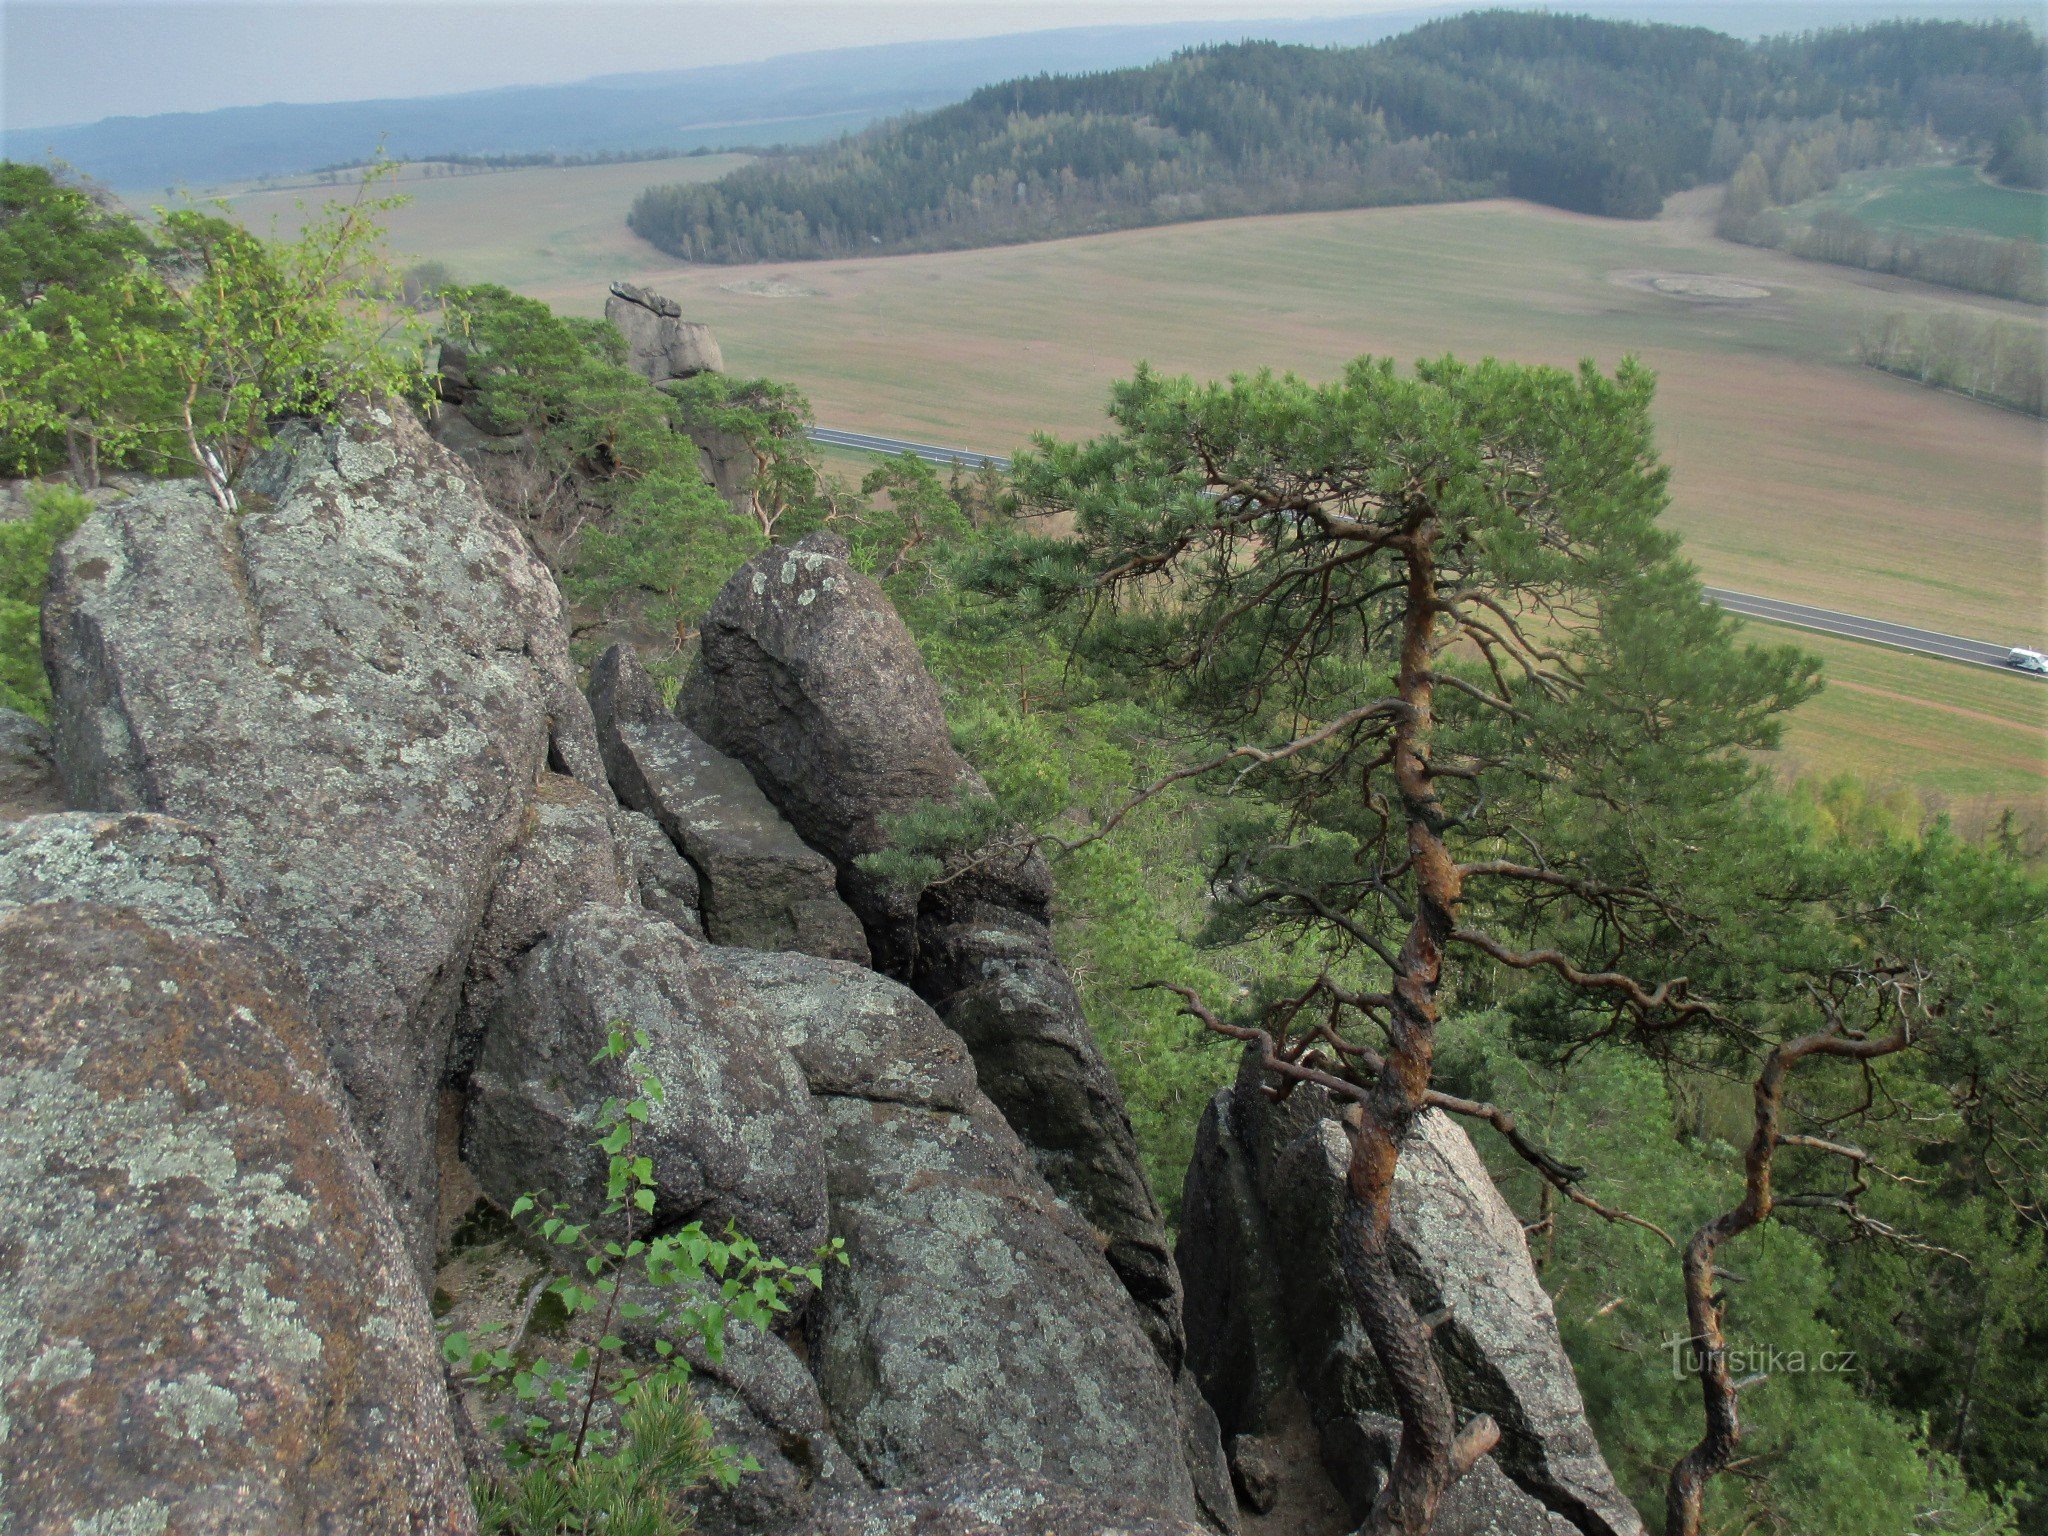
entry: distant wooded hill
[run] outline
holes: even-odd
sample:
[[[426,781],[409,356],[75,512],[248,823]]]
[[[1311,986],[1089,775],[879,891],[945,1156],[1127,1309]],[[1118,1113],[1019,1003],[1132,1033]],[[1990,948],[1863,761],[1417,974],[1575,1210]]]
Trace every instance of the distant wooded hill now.
[[[1927,146],[1927,135],[1987,141],[2015,118],[2037,124],[2045,60],[2042,41],[2020,22],[1896,21],[1750,43],[1700,28],[1499,11],[1439,20],[1370,47],[1333,49],[1254,43],[1196,48],[1145,68],[1014,80],[982,89],[961,103],[747,167],[714,183],[650,188],[628,219],[639,235],[682,259],[728,263],[981,246],[1217,216],[1511,195],[1583,212],[1625,217],[1653,216],[1667,193],[1734,170],[1760,135],[1827,127],[1840,150],[1867,164]]]
[[[116,188],[134,192],[300,173],[364,158],[380,145],[395,159],[609,154],[816,143],[897,115],[944,106],[989,83],[1044,72],[1100,71],[1152,63],[1188,46],[1258,37],[1285,43],[1356,47],[1390,37],[1451,8],[1425,0],[1414,9],[1286,22],[1194,21],[1064,29],[970,39],[911,41],[783,56],[756,62],[414,98],[337,102],[292,102],[134,117],[57,127],[24,127],[7,115],[0,153],[11,160],[58,160]],[[1928,10],[1973,21],[2033,16],[2036,0],[1583,0],[1579,8],[1595,14],[1705,26],[1737,36],[1850,24]],[[567,7],[563,24],[574,24],[583,7]]]

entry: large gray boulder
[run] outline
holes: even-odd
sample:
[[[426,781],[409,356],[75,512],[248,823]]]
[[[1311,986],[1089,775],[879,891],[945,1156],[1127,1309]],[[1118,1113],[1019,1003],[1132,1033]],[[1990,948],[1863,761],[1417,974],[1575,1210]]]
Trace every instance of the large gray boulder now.
[[[605,793],[601,762],[567,651],[560,597],[546,570],[460,467],[406,414],[372,407],[328,428],[293,427],[247,477],[242,515],[229,519],[191,484],[162,484],[95,513],[58,554],[44,613],[44,649],[55,692],[56,752],[68,802],[83,809],[163,811],[205,827],[250,924],[300,967],[354,1117],[423,1271],[430,1260],[436,1196],[433,1149],[436,1100],[472,942],[501,864],[520,835],[536,781],[551,766]]]
[[[0,707],[0,822],[62,810],[64,805],[49,732],[41,723],[18,711]]]
[[[908,1490],[856,1495],[831,1503],[817,1529],[817,1536],[1200,1536],[1205,1528],[1147,1505],[1112,1484],[1086,1492],[1040,1478],[1022,1477],[1004,1468],[966,1467]]]
[[[860,1098],[819,1098],[834,1234],[845,1242],[849,1266],[830,1270],[814,1323],[819,1386],[839,1439],[867,1477],[883,1486],[904,1486],[966,1464],[990,1460],[1074,1486],[1119,1488],[1192,1522],[1202,1518],[1175,1415],[1173,1376],[1146,1337],[1092,1234],[1032,1171],[1029,1158],[991,1106],[965,1114]]]
[[[600,746],[616,792],[625,805],[654,819],[697,872],[704,930],[716,944],[772,950],[789,950],[865,962],[869,955],[859,922],[836,894],[833,864],[805,843],[758,788],[744,767],[699,738],[665,711],[652,681],[629,648],[614,645],[592,670],[590,694]]]
[[[906,980],[912,976],[920,901],[858,868],[859,857],[890,847],[889,820],[926,804],[988,795],[980,777],[953,747],[939,694],[912,637],[877,584],[853,568],[845,541],[823,530],[785,548],[769,549],[744,565],[719,593],[701,626],[700,657],[677,702],[677,716],[712,745],[738,759],[807,843],[828,855],[838,868],[841,889],[867,926],[878,966]],[[945,888],[945,899],[964,905],[982,900],[1044,921],[1052,887],[1043,858],[1026,849],[963,868]]]
[[[604,318],[619,330],[626,343],[626,366],[655,383],[702,373],[723,371],[723,355],[708,325],[684,320],[676,302],[638,285],[614,281],[606,301]]]
[[[664,920],[637,908],[591,905],[571,914],[525,956],[488,1022],[472,1084],[463,1144],[465,1161],[486,1194],[505,1207],[529,1191],[542,1191],[588,1218],[602,1205],[608,1157],[593,1144],[603,1103],[640,1097],[640,1076],[652,1074],[664,1088],[637,1142],[651,1160],[657,1196],[650,1231],[697,1220],[714,1232],[733,1222],[767,1252],[790,1262],[808,1262],[826,1237],[825,1185],[819,1132],[803,1077],[776,1034],[751,1007],[745,989],[698,943]],[[594,1059],[617,1027],[645,1031],[649,1044],[621,1059]]]
[[[985,1090],[1032,1150],[1042,1174],[1095,1229],[1170,1366],[1181,1351],[1179,1290],[1172,1257],[1115,1078],[1099,1054],[1071,982],[1054,954],[1048,919],[1051,885],[1044,859],[1029,845],[960,851],[942,883],[912,895],[861,869],[861,857],[890,847],[890,820],[922,805],[988,795],[983,781],[952,746],[938,691],[908,631],[876,583],[853,568],[844,541],[824,531],[751,560],[724,587],[701,625],[700,658],[677,703],[688,726],[741,763],[807,842],[832,857],[841,891],[864,922],[878,966],[914,986],[970,1045]]]
[[[1266,1433],[1282,1395],[1297,1386],[1305,1398],[1332,1478],[1362,1516],[1391,1457],[1393,1401],[1347,1295],[1337,1243],[1350,1147],[1326,1094],[1308,1086],[1277,1104],[1264,1097],[1256,1061],[1248,1054],[1235,1087],[1219,1091],[1205,1113],[1185,1190],[1178,1255],[1187,1294],[1189,1361],[1229,1436]],[[1544,1516],[1530,1531],[1573,1530],[1592,1536],[1641,1536],[1641,1520],[1617,1487],[1594,1439],[1548,1297],[1533,1271],[1520,1223],[1496,1191],[1467,1135],[1446,1115],[1422,1115],[1402,1152],[1396,1184],[1393,1247],[1396,1268],[1418,1309],[1449,1312],[1432,1337],[1462,1418],[1486,1412],[1501,1425],[1501,1443],[1442,1516],[1444,1536],[1480,1536],[1534,1516],[1494,1478],[1497,1472]]]
[[[459,1536],[475,1527],[429,1320],[403,1241],[300,1000],[261,946],[205,932],[203,867],[180,900],[195,923],[164,927],[128,909],[44,899],[0,915],[0,1424],[0,1527],[23,1532],[160,1532],[186,1536]],[[111,854],[89,870],[88,895],[107,897],[120,860]],[[179,882],[144,872],[135,890],[177,890]]]
[[[824,1158],[835,1236],[844,1240],[848,1265],[827,1267],[825,1292],[807,1322],[822,1397],[840,1443],[872,1482],[902,1489],[962,1464],[1001,1466],[1014,1489],[1035,1487],[1034,1476],[1073,1487],[1122,1489],[1179,1519],[1229,1531],[1235,1520],[1215,1424],[1185,1375],[1177,1379],[1152,1347],[1094,1232],[1046,1185],[1027,1150],[976,1085],[974,1065],[962,1041],[907,987],[857,967],[793,954],[716,951],[804,1070],[825,1130]]]

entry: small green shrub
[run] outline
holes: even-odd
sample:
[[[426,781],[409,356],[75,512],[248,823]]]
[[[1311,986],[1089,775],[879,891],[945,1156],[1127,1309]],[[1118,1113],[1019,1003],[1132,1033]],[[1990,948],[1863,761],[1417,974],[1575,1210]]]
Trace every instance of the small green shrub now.
[[[765,1329],[789,1309],[788,1299],[802,1284],[821,1285],[823,1262],[844,1257],[838,1239],[819,1252],[817,1263],[801,1269],[769,1255],[732,1229],[714,1239],[695,1222],[669,1234],[644,1235],[656,1201],[651,1159],[636,1150],[636,1140],[664,1091],[654,1074],[640,1073],[634,1099],[608,1098],[597,1113],[598,1145],[609,1157],[605,1202],[596,1219],[578,1222],[565,1207],[530,1192],[515,1201],[509,1215],[577,1267],[548,1281],[545,1292],[569,1321],[595,1327],[596,1339],[575,1349],[566,1369],[521,1347],[523,1339],[454,1331],[443,1339],[444,1356],[475,1386],[510,1401],[491,1426],[506,1435],[507,1476],[478,1478],[475,1491],[484,1536],[667,1536],[690,1528],[684,1496],[709,1482],[729,1485],[758,1465],[712,1444],[708,1425],[689,1399],[687,1345],[699,1341],[710,1360],[722,1359],[727,1326],[735,1321]],[[626,1064],[649,1043],[644,1032],[618,1023],[595,1059]],[[646,1322],[655,1360],[628,1359],[621,1326]]]

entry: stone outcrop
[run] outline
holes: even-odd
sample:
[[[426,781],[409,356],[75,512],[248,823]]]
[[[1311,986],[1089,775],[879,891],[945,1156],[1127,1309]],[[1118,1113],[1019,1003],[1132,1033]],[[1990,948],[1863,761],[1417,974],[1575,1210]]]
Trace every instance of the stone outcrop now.
[[[1088,1493],[1040,1478],[1020,1477],[1007,1469],[982,1467],[958,1470],[910,1490],[856,1497],[828,1506],[817,1536],[1199,1536],[1204,1527],[1175,1518],[1111,1487]]]
[[[858,921],[837,896],[833,865],[799,837],[739,763],[708,745],[664,710],[654,685],[630,649],[614,646],[593,668],[590,695],[604,758],[622,803],[656,821],[697,873],[704,931],[716,944],[793,951],[866,962],[869,952]]]
[[[204,869],[187,865],[190,928],[159,926],[133,911],[66,900],[34,902],[0,917],[0,1303],[0,1414],[14,1429],[0,1440],[0,1526],[24,1531],[174,1532],[182,1536],[465,1534],[475,1528],[424,1300],[377,1178],[343,1111],[315,1029],[262,946],[201,931],[225,920],[200,911]],[[91,895],[110,895],[121,860],[111,855],[97,864]],[[137,888],[180,884],[145,869],[133,875]],[[23,853],[22,839],[0,854],[0,872]]]
[[[668,1229],[696,1219],[715,1232],[731,1222],[778,1258],[807,1263],[826,1236],[826,1210],[820,1139],[804,1079],[772,1028],[763,1025],[729,972],[709,961],[705,948],[662,919],[638,909],[592,905],[566,916],[523,960],[486,1025],[464,1132],[464,1159],[486,1194],[506,1208],[527,1191],[541,1191],[588,1218],[602,1206],[607,1156],[594,1146],[596,1114],[607,1099],[637,1099],[642,1074],[653,1074],[664,1088],[636,1144],[652,1161],[657,1197],[652,1224]],[[617,1026],[644,1031],[649,1044],[619,1059],[595,1060]]]
[[[723,371],[724,364],[718,343],[707,325],[682,319],[679,304],[634,283],[614,282],[605,305],[605,319],[620,331],[627,345],[626,366],[654,383],[693,376],[700,373]]]
[[[678,698],[677,715],[710,744],[740,760],[805,841],[829,855],[839,872],[840,887],[867,927],[880,968],[907,977],[914,963],[920,902],[858,868],[859,856],[889,847],[888,821],[925,804],[988,794],[978,775],[953,747],[938,690],[909,632],[877,585],[853,568],[843,539],[823,531],[753,558],[725,585],[701,625],[701,657]],[[950,883],[947,895],[962,905],[978,901],[1041,921],[1047,916],[1052,883],[1043,859],[1028,851],[987,862]]]
[[[1054,955],[1047,921],[1051,875],[1035,850],[955,855],[948,882],[915,898],[893,889],[858,867],[860,856],[889,847],[889,820],[921,804],[989,793],[951,744],[937,689],[902,621],[875,583],[852,568],[844,541],[823,532],[758,556],[728,581],[701,626],[701,657],[678,702],[678,714],[707,741],[738,760],[807,842],[832,856],[843,894],[865,925],[878,964],[913,985],[968,1042],[988,1095],[1031,1148],[1047,1181],[1103,1236],[1112,1266],[1148,1313],[1148,1327],[1171,1366],[1181,1350],[1178,1286],[1171,1256],[1117,1085],[1096,1048],[1071,983]]]
[[[1235,1087],[1218,1092],[1205,1113],[1185,1189],[1178,1254],[1186,1289],[1191,1364],[1228,1437],[1263,1432],[1283,1394],[1297,1387],[1305,1397],[1332,1478],[1362,1518],[1392,1453],[1393,1402],[1347,1296],[1335,1238],[1350,1147],[1322,1090],[1300,1088],[1281,1105],[1265,1099],[1249,1056]],[[1405,1146],[1397,1177],[1394,1237],[1395,1266],[1418,1309],[1449,1314],[1433,1336],[1462,1417],[1490,1413],[1502,1428],[1501,1444],[1444,1509],[1440,1536],[1482,1536],[1501,1529],[1640,1536],[1640,1520],[1617,1488],[1593,1438],[1548,1298],[1533,1272],[1520,1224],[1497,1193],[1462,1128],[1431,1111]]]
[[[716,951],[804,1069],[822,1126],[833,1235],[844,1241],[847,1265],[831,1267],[810,1324],[819,1389],[838,1441],[870,1481],[896,1489],[984,1460],[1081,1489],[1115,1488],[1183,1519],[1229,1529],[1233,1520],[1214,1423],[1197,1409],[1190,1434],[1172,1372],[1158,1356],[1092,1232],[1047,1185],[1004,1118],[978,1089],[964,1044],[906,987],[855,967],[793,955],[754,954]]]
[[[897,616],[829,536],[754,560],[717,599],[678,719],[629,652],[608,654],[579,691],[555,584],[467,473],[407,418],[368,409],[329,429],[296,428],[248,475],[238,519],[191,488],[163,484],[102,504],[58,558],[44,620],[56,722],[48,753],[30,723],[0,715],[0,1420],[0,1525],[55,1532],[454,1533],[473,1527],[460,1456],[494,1457],[477,1414],[450,1415],[421,1283],[430,1271],[447,1328],[531,1321],[556,1253],[504,1220],[531,1190],[591,1213],[601,1204],[607,1156],[592,1143],[604,1102],[662,1088],[636,1143],[654,1171],[653,1227],[732,1222],[776,1257],[807,1263],[829,1236],[844,1252],[766,1333],[738,1327],[721,1358],[685,1343],[718,1439],[758,1459],[762,1471],[699,1501],[706,1536],[1065,1536],[1233,1531],[1227,1432],[1247,1497],[1304,1507],[1270,1460],[1313,1466],[1319,1508],[1369,1502],[1393,1421],[1332,1266],[1343,1145],[1313,1093],[1271,1107],[1246,1082],[1212,1104],[1186,1197],[1188,1313],[1121,1101],[1051,941],[1049,870],[1022,837],[956,853],[941,884],[910,895],[861,870],[903,811],[988,792],[950,744],[937,690]],[[1633,1536],[1589,1433],[1516,1227],[1456,1128],[1429,1123],[1403,1166],[1401,1273],[1448,1320],[1437,1335],[1462,1408],[1501,1420],[1503,1446],[1455,1491],[1439,1536]],[[521,1337],[550,1361],[590,1342],[593,1319],[554,1318]],[[648,1037],[623,1061],[600,1050],[622,1025]],[[628,1355],[654,1351],[644,1319],[624,1322]]]
[[[41,723],[15,710],[0,708],[0,821],[62,810],[64,806],[49,732]]]
[[[375,409],[319,432],[297,427],[247,478],[244,513],[230,520],[191,484],[164,484],[94,513],[58,555],[44,614],[45,649],[56,698],[56,753],[69,803],[86,809],[166,811],[207,828],[248,921],[301,968],[355,1119],[423,1267],[436,1208],[432,1146],[435,1105],[470,947],[501,863],[522,832],[535,783],[550,764],[603,793],[602,766],[567,651],[559,595],[549,575],[458,466],[409,418]]]

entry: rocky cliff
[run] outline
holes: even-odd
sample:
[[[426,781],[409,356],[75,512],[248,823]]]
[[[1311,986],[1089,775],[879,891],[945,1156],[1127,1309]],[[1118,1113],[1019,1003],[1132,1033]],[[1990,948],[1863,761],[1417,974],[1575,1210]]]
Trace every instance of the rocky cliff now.
[[[719,1436],[762,1464],[702,1511],[707,1532],[1194,1533],[1238,1528],[1221,1431],[1257,1438],[1296,1383],[1342,1381],[1314,1403],[1321,1461],[1366,1480],[1386,1440],[1353,1326],[1262,1301],[1278,1280],[1244,1244],[1290,1223],[1313,1246],[1315,1211],[1274,1209],[1261,1169],[1324,1147],[1313,1124],[1258,1125],[1229,1093],[1212,1106],[1176,1265],[1120,1102],[1052,943],[1049,873],[1035,854],[963,858],[958,880],[908,899],[862,873],[896,812],[925,799],[987,793],[949,744],[937,691],[895,613],[829,537],[767,552],[734,576],[705,625],[700,665],[671,712],[627,651],[606,655],[584,687],[568,656],[556,587],[462,464],[399,411],[366,410],[331,428],[289,430],[232,520],[189,486],[160,485],[98,510],[60,554],[44,614],[55,728],[0,720],[0,1424],[0,1527],[27,1533],[468,1532],[466,1460],[487,1454],[443,1380],[429,1304],[461,1324],[517,1299],[536,1273],[497,1213],[534,1187],[588,1210],[606,1171],[588,1131],[593,1106],[630,1086],[598,1049],[619,1019],[646,1033],[632,1065],[664,1085],[645,1135],[660,1225],[734,1222],[772,1253],[798,1261],[834,1237],[846,1254],[774,1333],[739,1329],[722,1357],[698,1359],[697,1392]],[[1461,1382],[1508,1430],[1496,1479],[1533,1530],[1625,1531],[1533,1275],[1475,1161],[1449,1148],[1460,1198],[1425,1180],[1412,1189],[1419,1280],[1453,1298]]]

